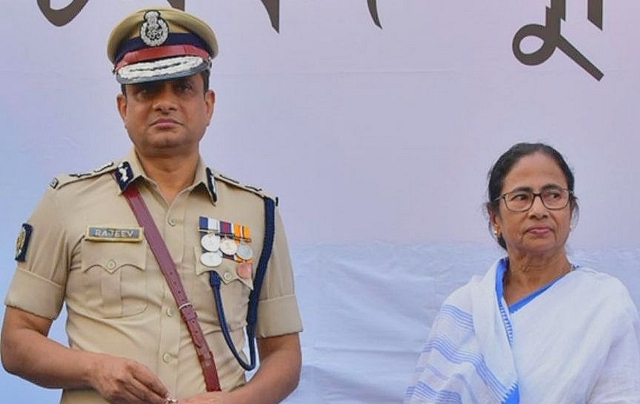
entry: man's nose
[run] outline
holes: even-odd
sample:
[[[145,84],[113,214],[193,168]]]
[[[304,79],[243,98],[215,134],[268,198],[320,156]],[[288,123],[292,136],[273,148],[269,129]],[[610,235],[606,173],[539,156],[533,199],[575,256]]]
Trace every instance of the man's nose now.
[[[165,82],[158,88],[154,98],[154,108],[162,110],[169,109],[175,109],[177,100],[177,96],[174,91],[173,88],[169,82]]]

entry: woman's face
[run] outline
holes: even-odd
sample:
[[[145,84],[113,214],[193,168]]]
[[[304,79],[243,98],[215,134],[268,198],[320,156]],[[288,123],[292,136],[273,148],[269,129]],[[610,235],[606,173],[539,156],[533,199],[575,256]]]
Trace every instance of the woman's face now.
[[[564,254],[564,247],[570,231],[571,215],[571,203],[559,210],[551,210],[545,207],[540,197],[535,197],[532,206],[524,212],[514,212],[507,209],[504,199],[500,200],[498,214],[490,212],[493,229],[504,238],[507,251],[510,257],[522,257],[533,255],[552,256],[559,253]],[[568,184],[562,171],[554,159],[540,152],[523,157],[515,164],[505,178],[501,194],[517,190],[529,190],[535,193],[551,188],[567,188]]]

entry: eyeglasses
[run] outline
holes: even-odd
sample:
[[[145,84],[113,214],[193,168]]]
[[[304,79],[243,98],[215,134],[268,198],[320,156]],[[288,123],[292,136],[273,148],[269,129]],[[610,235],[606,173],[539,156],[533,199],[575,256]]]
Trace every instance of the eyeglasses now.
[[[508,210],[515,212],[523,212],[529,210],[533,205],[535,198],[539,197],[545,207],[550,210],[559,210],[565,208],[568,204],[572,195],[572,191],[562,188],[553,187],[545,189],[538,193],[527,190],[517,190],[505,193],[493,200],[496,201],[503,199]]]

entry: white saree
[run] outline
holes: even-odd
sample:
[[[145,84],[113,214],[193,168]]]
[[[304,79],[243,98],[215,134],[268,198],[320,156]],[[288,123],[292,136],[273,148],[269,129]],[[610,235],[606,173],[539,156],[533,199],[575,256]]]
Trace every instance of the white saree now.
[[[637,310],[626,289],[620,281],[608,275],[585,268],[578,268],[508,308],[502,296],[502,277],[506,264],[504,259],[497,262],[484,277],[474,277],[468,284],[457,290],[445,301],[431,329],[429,337],[419,359],[414,379],[406,391],[404,404],[450,403],[497,404],[569,404],[640,403],[640,322]]]

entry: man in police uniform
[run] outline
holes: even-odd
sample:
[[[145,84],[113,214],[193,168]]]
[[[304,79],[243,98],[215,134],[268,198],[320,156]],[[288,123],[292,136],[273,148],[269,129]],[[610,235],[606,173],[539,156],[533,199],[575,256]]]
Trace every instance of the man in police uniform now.
[[[6,370],[42,386],[63,389],[62,404],[132,403],[278,403],[287,396],[298,384],[301,361],[298,334],[302,328],[293,286],[292,268],[280,216],[275,210],[273,247],[260,293],[256,333],[260,367],[247,383],[244,371],[229,347],[243,354],[248,303],[265,237],[265,196],[260,190],[242,185],[206,167],[199,153],[199,143],[212,116],[215,96],[208,88],[210,61],[217,53],[217,42],[211,27],[193,15],[167,7],[136,11],[116,26],[109,37],[107,52],[123,92],[117,96],[117,106],[134,148],[122,159],[85,174],[62,176],[54,179],[28,221],[22,227],[17,244],[17,268],[5,301],[6,311],[2,332],[2,360]],[[124,195],[133,187],[140,192],[173,260],[190,304],[178,307],[145,237],[148,228],[139,224]],[[200,327],[214,357],[221,391],[209,391],[194,343],[180,313],[186,306],[195,309]],[[65,302],[68,313],[67,331],[70,348],[47,338],[52,323]],[[215,302],[210,279],[220,280],[219,305]],[[226,320],[217,315],[218,305],[223,307]],[[221,330],[226,327],[230,342],[226,343]]]

